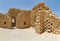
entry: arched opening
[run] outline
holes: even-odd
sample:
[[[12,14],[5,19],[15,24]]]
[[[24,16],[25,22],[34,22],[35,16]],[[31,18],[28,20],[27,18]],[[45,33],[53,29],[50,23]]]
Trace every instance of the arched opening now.
[[[15,27],[16,25],[16,19],[13,15],[11,18],[11,23],[12,25],[10,26]]]

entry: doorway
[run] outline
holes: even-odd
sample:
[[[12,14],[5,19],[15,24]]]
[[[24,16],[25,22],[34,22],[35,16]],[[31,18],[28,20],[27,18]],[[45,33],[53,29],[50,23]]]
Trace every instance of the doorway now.
[[[10,26],[15,27],[16,25],[16,19],[13,15],[11,18],[11,23],[12,25]]]

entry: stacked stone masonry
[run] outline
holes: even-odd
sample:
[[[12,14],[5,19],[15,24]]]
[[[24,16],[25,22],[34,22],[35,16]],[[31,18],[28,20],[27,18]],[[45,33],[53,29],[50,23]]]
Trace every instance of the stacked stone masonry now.
[[[51,11],[49,7],[45,5],[46,4],[42,2],[40,3],[35,6],[34,6],[32,10],[23,10],[12,8],[10,8],[8,12],[6,13],[8,14],[4,14],[0,13],[0,27],[3,28],[14,29],[15,27],[18,28],[22,29],[31,27],[35,29],[36,33],[39,33],[40,34],[46,31],[50,33],[59,34],[60,34],[60,19]]]

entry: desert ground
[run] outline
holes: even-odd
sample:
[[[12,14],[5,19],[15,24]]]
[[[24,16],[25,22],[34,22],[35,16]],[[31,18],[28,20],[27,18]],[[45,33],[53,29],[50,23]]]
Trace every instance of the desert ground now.
[[[43,34],[39,34],[35,33],[35,30],[31,27],[32,28],[22,29],[11,29],[13,30],[9,29],[6,29],[0,28],[0,41],[60,41],[60,34],[56,34],[44,32]]]

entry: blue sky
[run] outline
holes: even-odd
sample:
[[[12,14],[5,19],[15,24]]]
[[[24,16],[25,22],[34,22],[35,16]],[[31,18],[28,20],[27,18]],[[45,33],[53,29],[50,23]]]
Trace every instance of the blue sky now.
[[[27,10],[31,10],[35,5],[41,2],[43,2],[48,6],[49,6],[52,11],[56,13],[55,14],[59,17],[60,17],[60,7],[59,9],[60,5],[60,0],[56,1],[58,0],[0,0],[0,13],[6,13],[9,9],[10,8],[15,8]]]

